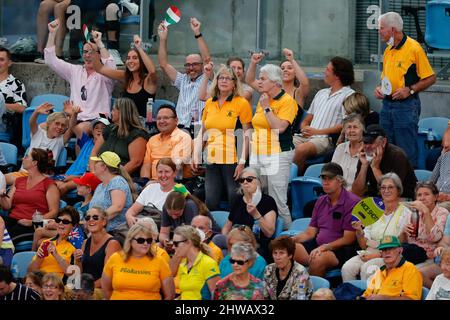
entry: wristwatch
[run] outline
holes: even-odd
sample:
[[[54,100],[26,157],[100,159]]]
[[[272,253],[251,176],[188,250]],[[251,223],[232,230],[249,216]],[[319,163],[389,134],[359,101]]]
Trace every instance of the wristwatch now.
[[[415,90],[411,87],[413,86],[409,86],[410,92],[409,90],[410,95],[414,95],[415,94]]]
[[[270,107],[268,107],[264,109],[264,112],[267,113],[272,111]]]

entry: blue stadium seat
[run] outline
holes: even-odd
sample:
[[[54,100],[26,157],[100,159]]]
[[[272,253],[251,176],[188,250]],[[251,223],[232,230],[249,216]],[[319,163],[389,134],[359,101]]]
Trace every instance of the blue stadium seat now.
[[[296,178],[298,175],[298,166],[294,163],[291,164],[290,172],[289,183],[293,180],[292,179]]]
[[[293,236],[296,235],[301,232],[306,230],[309,225],[311,218],[301,218],[293,221],[290,225],[288,230],[281,233],[280,236],[283,235]]]
[[[325,278],[328,279],[339,277],[341,277],[341,269],[333,269],[326,272]]]
[[[310,165],[306,170],[304,174],[305,177],[308,177],[319,178],[321,171],[325,163],[318,163],[316,164]]]
[[[22,279],[23,278],[25,277],[28,272],[28,267],[36,253],[37,252],[31,251],[25,251],[21,252],[15,253],[12,259],[12,263],[11,264],[12,266],[16,264],[18,268],[18,278]]]
[[[283,231],[283,226],[284,222],[282,218],[281,217],[277,217],[276,222],[275,228],[274,237],[275,238],[279,236],[280,236]]]
[[[161,105],[166,104],[170,105],[175,108],[176,108],[176,104],[171,101],[163,99],[157,99],[154,101],[153,108],[153,117],[156,118],[158,110]]]
[[[432,172],[432,171],[420,169],[415,169],[417,170],[414,170],[415,175],[418,181],[426,181],[430,180],[430,179]]]
[[[450,49],[450,0],[435,0],[433,1],[428,1],[426,5],[426,25],[425,40],[427,45],[437,49],[441,49],[446,50]]]
[[[10,142],[10,138],[11,138],[9,133],[5,132],[1,133],[0,134],[0,142],[4,142],[8,143]]]
[[[430,290],[428,288],[424,287],[422,289],[422,293],[421,300],[426,300],[426,298]]]
[[[228,218],[229,212],[225,211],[212,211],[210,212],[213,218],[219,227],[222,229],[228,220]]]
[[[16,146],[15,145],[3,142],[0,142],[0,149],[4,157],[7,164],[13,166],[17,166],[18,154],[18,150]]]
[[[318,178],[308,177],[304,176],[302,177],[297,177],[291,181],[291,193],[292,207],[291,214],[293,220],[298,219],[304,217],[303,210],[305,205],[309,202],[318,198],[322,190],[322,181]]]
[[[430,151],[429,146],[426,144],[427,138],[428,129],[431,128],[434,136],[434,140],[438,143],[441,141],[445,131],[448,126],[449,118],[441,117],[431,117],[427,118],[419,119],[418,128],[418,137],[417,141],[418,145],[418,169],[426,169],[426,159]]]
[[[330,282],[327,280],[321,277],[317,276],[310,276],[311,281],[313,286],[313,290],[314,292],[321,288],[330,288]]]
[[[15,251],[16,253],[26,251],[31,251],[32,247],[33,241],[22,241],[16,244],[15,245]]]
[[[367,281],[365,280],[348,280],[350,281],[345,281],[363,290],[366,290],[367,288]]]

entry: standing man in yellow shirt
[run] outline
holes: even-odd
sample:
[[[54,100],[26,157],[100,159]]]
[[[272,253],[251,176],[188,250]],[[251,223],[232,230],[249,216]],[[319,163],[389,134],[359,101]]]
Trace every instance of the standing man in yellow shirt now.
[[[418,122],[421,110],[421,105],[418,93],[425,90],[436,82],[436,77],[424,51],[418,42],[403,33],[403,20],[397,12],[389,12],[379,16],[379,30],[380,38],[388,45],[384,52],[382,78],[381,86],[376,87],[374,92],[375,98],[383,100],[380,116],[380,124],[387,133],[388,141],[398,146],[404,150],[414,167],[418,165],[418,148],[417,144]]]
[[[401,254],[403,250],[402,245],[396,236],[384,236],[377,249],[381,250],[381,255],[385,264],[372,277],[367,289],[362,296],[368,300],[421,300],[423,278],[415,265],[405,260]]]

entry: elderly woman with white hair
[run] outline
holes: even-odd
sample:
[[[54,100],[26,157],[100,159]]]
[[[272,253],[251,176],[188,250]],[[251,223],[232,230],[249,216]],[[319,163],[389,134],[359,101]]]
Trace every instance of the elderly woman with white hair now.
[[[283,81],[281,68],[275,65],[267,64],[261,68],[258,83],[258,87],[261,94],[252,123],[254,130],[251,141],[251,147],[250,166],[261,169],[261,174],[267,178],[268,194],[275,199],[279,213],[284,222],[284,228],[287,229],[292,220],[289,209],[287,205],[287,191],[290,169],[294,153],[294,149],[292,130],[292,124],[296,116],[298,108],[296,101],[282,89]]]
[[[243,169],[246,162],[248,151],[248,139],[243,140],[241,150],[237,150],[235,134],[239,120],[244,132],[251,127],[252,110],[250,104],[243,96],[241,82],[230,67],[222,66],[214,76],[210,89],[210,98],[206,101],[202,116],[202,124],[200,132],[195,142],[194,159],[192,166],[195,171],[199,168],[203,139],[206,139],[207,153],[205,179],[206,198],[205,203],[210,210],[218,210],[220,201],[223,193],[227,194],[229,204],[233,203],[236,197],[235,190],[237,186],[236,179]],[[205,66],[203,85],[204,88],[213,74],[213,68],[211,62]]]
[[[257,256],[256,252],[251,244],[243,242],[237,242],[232,246],[230,262],[233,268],[233,272],[217,282],[214,294],[214,300],[264,300],[264,282],[251,274],[249,270]]]
[[[243,170],[240,175],[238,181],[240,183],[239,194],[241,195],[232,205],[228,219],[222,230],[222,234],[228,234],[233,225],[245,225],[254,230],[257,241],[259,246],[258,253],[263,256],[266,261],[270,261],[271,259],[268,248],[270,241],[274,235],[278,209],[275,200],[270,196],[262,193],[260,177],[258,172],[255,168],[249,167]]]
[[[377,249],[381,239],[386,235],[394,236],[398,237],[409,222],[411,215],[411,211],[400,202],[400,198],[403,191],[402,183],[397,174],[391,172],[384,175],[380,178],[379,188],[385,208],[384,214],[373,224],[363,228],[361,221],[352,221],[352,226],[356,231],[357,242],[362,250],[355,256],[347,261],[341,268],[343,281],[355,280],[359,274],[362,280],[368,279],[372,272],[376,271],[375,266],[380,267],[385,264],[381,256],[381,251]]]

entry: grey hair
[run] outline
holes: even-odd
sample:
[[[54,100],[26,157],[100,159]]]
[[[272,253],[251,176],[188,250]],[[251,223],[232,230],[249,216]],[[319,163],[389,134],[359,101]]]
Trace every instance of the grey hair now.
[[[388,179],[393,181],[399,193],[399,195],[400,197],[403,193],[403,186],[401,180],[397,174],[393,172],[392,172],[385,174],[380,178],[379,187],[381,187],[381,185],[385,180],[389,180]]]
[[[149,229],[150,229],[153,234],[154,235],[158,236],[159,232],[158,233],[158,228],[153,218],[149,217],[138,218],[138,223],[139,223]]]
[[[360,126],[361,124],[361,129],[364,131],[365,128],[363,119],[362,119],[361,115],[360,115],[356,113],[350,113],[343,121],[343,128],[346,129],[347,125],[352,122],[359,122]]]
[[[251,167],[245,167],[241,172],[238,178],[242,178],[242,177],[245,173],[249,173],[254,175],[256,178],[258,186],[262,189],[261,179],[260,174],[258,169]],[[241,185],[239,185],[237,192],[242,195],[244,194]]]
[[[398,32],[402,32],[403,30],[403,20],[401,16],[396,12],[388,12],[379,16],[378,21],[380,24],[382,20],[386,25],[386,26],[395,28]]]
[[[265,64],[260,70],[260,74],[265,73],[266,74],[268,79],[275,82],[276,82],[281,88],[283,84],[282,79],[282,71],[280,67],[276,65],[272,64]]]
[[[234,244],[233,245],[231,249],[231,255],[235,255],[244,256],[246,261],[251,261],[255,260],[257,256],[256,252],[254,248],[251,244],[244,242],[238,242]]]

